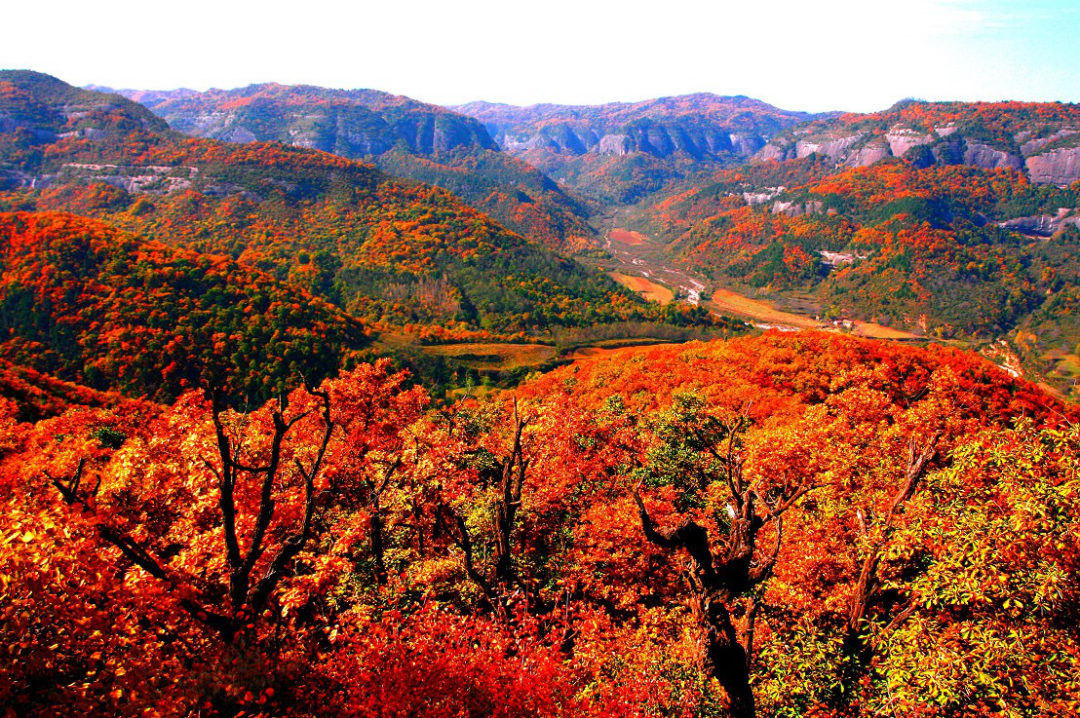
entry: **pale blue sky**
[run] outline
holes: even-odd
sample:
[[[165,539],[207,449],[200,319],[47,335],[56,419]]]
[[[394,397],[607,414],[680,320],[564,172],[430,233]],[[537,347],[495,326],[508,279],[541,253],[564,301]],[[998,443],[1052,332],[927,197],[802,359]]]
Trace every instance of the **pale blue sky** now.
[[[478,99],[523,104],[538,102],[587,103],[634,100],[700,91],[753,96],[790,110],[880,110],[905,96],[929,99],[1080,101],[1080,0],[793,0],[602,2],[583,0],[424,0],[244,2],[193,0],[182,2],[64,0],[50,3],[16,2],[5,9],[0,67],[37,69],[79,85],[91,83],[145,89],[231,87],[269,81],[351,88],[372,87],[446,105]]]

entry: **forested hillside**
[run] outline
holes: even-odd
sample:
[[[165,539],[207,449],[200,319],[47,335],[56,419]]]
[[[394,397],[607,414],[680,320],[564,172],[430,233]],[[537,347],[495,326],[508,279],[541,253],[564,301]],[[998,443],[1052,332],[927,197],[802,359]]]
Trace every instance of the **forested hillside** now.
[[[1047,148],[1067,145],[1080,118],[1075,105],[911,103],[882,114],[816,121],[785,132],[748,165],[719,172],[687,189],[655,198],[636,209],[636,228],[658,239],[667,254],[722,286],[798,304],[827,319],[864,319],[926,336],[986,343],[1005,338],[1034,376],[1044,376],[1065,393],[1075,391],[1080,373],[1079,335],[1072,317],[1077,288],[1080,187],[1068,174],[1048,179],[1036,161],[989,162],[975,138],[1003,152],[1021,140],[1029,160]],[[893,150],[879,156],[860,155],[862,145],[836,141],[842,131],[864,143],[894,144]],[[788,139],[795,138],[792,152],[771,153]]]
[[[19,100],[0,108],[18,127],[2,135],[0,182],[7,185],[0,203],[7,210],[69,211],[105,220],[145,238],[206,253],[224,254],[320,296],[373,325],[397,327],[436,326],[448,331],[543,332],[555,326],[578,326],[632,319],[711,323],[703,313],[650,306],[603,276],[547,250],[506,229],[441,189],[391,179],[374,167],[321,152],[275,143],[238,144],[185,138],[175,132],[130,128],[130,117],[144,118],[147,110],[130,101],[101,119],[94,131],[56,139],[39,135]],[[45,75],[8,73],[0,81],[13,88],[7,95],[33,93],[43,84],[55,95],[84,93]]]
[[[1068,715],[1078,695],[1078,526],[1071,508],[1079,497],[1077,413],[977,357],[953,350],[919,349],[817,333],[639,350],[578,363],[527,383],[516,396],[438,406],[382,364],[367,365],[240,414],[194,390],[168,406],[128,401],[20,424],[19,405],[0,401],[3,607],[0,700],[18,714],[384,716],[876,715]]]
[[[284,390],[302,374],[315,381],[334,373],[371,342],[365,326],[327,302],[220,255],[199,254],[126,235],[105,224],[65,213],[0,213],[0,354],[12,361],[99,389],[114,389],[159,400],[171,399],[188,389],[214,386],[234,392],[236,401],[260,401]],[[27,401],[27,409],[40,410],[39,402]]]
[[[585,221],[588,209],[531,166],[501,152],[484,127],[475,120],[443,108],[375,90],[347,90],[267,84],[226,91],[156,93],[121,91],[145,105],[179,131],[193,136],[237,142],[274,141],[321,150],[347,158],[369,160],[392,175],[445,188],[513,230],[557,251],[578,250],[592,245],[593,231]]]

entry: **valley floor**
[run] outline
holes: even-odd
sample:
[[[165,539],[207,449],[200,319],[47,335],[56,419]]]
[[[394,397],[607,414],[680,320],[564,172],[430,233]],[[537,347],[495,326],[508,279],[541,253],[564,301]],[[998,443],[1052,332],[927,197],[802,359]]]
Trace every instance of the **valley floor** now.
[[[920,340],[919,335],[874,323],[857,320],[830,322],[812,316],[782,310],[766,300],[747,296],[731,289],[717,286],[710,288],[708,280],[673,267],[669,258],[665,257],[659,244],[646,235],[617,226],[621,214],[617,212],[606,218],[607,228],[603,231],[604,247],[611,258],[596,261],[598,266],[622,284],[652,301],[669,302],[672,296],[695,304],[700,303],[717,313],[742,319],[761,329],[777,329],[789,331],[804,329],[820,329],[846,332],[872,338],[894,340]]]

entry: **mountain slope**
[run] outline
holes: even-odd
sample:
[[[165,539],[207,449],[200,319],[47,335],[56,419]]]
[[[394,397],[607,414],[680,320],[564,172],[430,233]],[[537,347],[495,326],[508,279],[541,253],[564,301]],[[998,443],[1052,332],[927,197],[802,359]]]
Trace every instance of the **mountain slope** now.
[[[1072,314],[1080,278],[1080,255],[1075,251],[1080,233],[1080,183],[1066,189],[1037,184],[1013,168],[987,170],[960,165],[924,167],[894,158],[861,168],[836,167],[831,157],[816,154],[795,160],[759,163],[717,174],[711,182],[650,206],[636,227],[663,241],[668,253],[722,285],[802,307],[830,319],[863,319],[925,335],[981,342],[1020,337],[1027,366],[1050,378],[1063,391],[1075,390],[1079,336]]]
[[[59,415],[75,407],[107,407],[120,403],[121,397],[116,394],[101,392],[53,377],[30,368],[12,363],[0,358],[0,401],[5,399],[13,402],[16,408],[15,418],[20,421],[34,421],[47,417]]]
[[[99,136],[111,127],[116,131],[133,128],[165,130],[168,125],[154,115],[118,95],[79,89],[48,75],[27,70],[0,70],[0,131],[7,133],[28,132],[37,138],[50,140],[69,135]]]
[[[160,400],[173,398],[186,388],[209,384],[231,389],[237,398],[263,399],[296,383],[298,370],[311,377],[327,376],[369,341],[364,326],[328,303],[224,257],[203,255],[126,235],[105,224],[66,213],[0,213],[0,354],[20,364],[98,389],[115,389]]]
[[[839,165],[865,166],[893,156],[904,157],[921,166],[960,164],[986,169],[1011,169],[1023,171],[1035,182],[1065,186],[1080,179],[1080,105],[1061,103],[973,103],[905,101],[885,111],[871,114],[846,114],[839,117],[811,122],[781,133],[757,154],[760,159],[794,159],[816,153],[828,156]]]
[[[369,321],[400,326],[413,324],[510,332],[544,331],[551,327],[662,317],[660,308],[649,306],[605,277],[528,242],[438,188],[392,180],[373,167],[321,152],[274,143],[237,144],[186,138],[172,131],[134,130],[122,135],[68,137],[55,142],[33,140],[0,155],[0,186],[11,190],[2,200],[9,209],[68,210],[104,219],[160,242],[236,257],[239,261],[305,287]],[[116,112],[142,116],[147,110],[129,101]]]
[[[476,102],[452,108],[482,121],[504,150],[522,158],[579,191],[607,201],[626,202],[669,185],[673,181],[711,167],[745,160],[762,147],[772,134],[811,117],[808,113],[788,112],[751,98],[697,94],[631,103],[615,103],[592,106],[537,105],[522,107]]]
[[[274,141],[321,150],[351,159],[366,159],[395,175],[444,187],[511,228],[557,250],[580,249],[592,234],[584,219],[587,210],[534,168],[500,152],[483,126],[476,120],[436,106],[374,90],[337,90],[307,86],[265,84],[232,90],[178,91],[171,93],[120,91],[143,103],[177,130],[192,136],[236,142]]]

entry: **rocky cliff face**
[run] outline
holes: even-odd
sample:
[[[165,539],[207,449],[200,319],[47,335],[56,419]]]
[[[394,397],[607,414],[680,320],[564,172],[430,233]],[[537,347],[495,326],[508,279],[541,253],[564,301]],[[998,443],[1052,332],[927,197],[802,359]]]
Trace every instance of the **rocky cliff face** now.
[[[520,154],[540,150],[568,156],[580,156],[588,153],[620,155],[639,152],[663,159],[677,153],[698,160],[737,156],[748,157],[761,148],[773,133],[811,117],[808,113],[788,112],[746,97],[722,97],[706,94],[699,94],[630,103],[614,103],[593,106],[539,105],[523,107],[477,102],[451,108],[481,121],[504,150]]]
[[[372,90],[346,91],[312,87],[266,84],[225,91],[217,90],[201,93],[188,91],[166,92],[121,91],[145,104],[177,130],[195,136],[236,142],[275,141],[316,149],[352,158],[377,156],[398,148],[425,155],[452,151],[459,148],[496,149],[494,141],[479,122],[436,106]]]
[[[1033,181],[1058,185],[1067,185],[1080,180],[1080,147],[1058,149],[1042,154],[1026,157],[1025,164],[1029,175]]]
[[[1024,165],[1023,158],[1008,152],[995,149],[985,144],[968,141],[963,156],[964,164],[988,170],[999,169],[1007,169],[1020,170]]]
[[[1004,221],[998,222],[998,226],[1031,235],[1043,237],[1050,237],[1056,234],[1068,225],[1080,226],[1080,217],[1075,210],[1068,208],[1059,208],[1055,214],[1043,214],[1016,218]]]
[[[1026,171],[1034,182],[1067,185],[1080,179],[1080,106],[1056,103],[933,103],[907,102],[881,113],[866,115],[849,115],[807,123],[779,133],[754,156],[758,160],[788,160],[816,154],[827,156],[839,166],[867,166],[891,157],[906,157],[921,167],[936,164],[964,164],[988,170],[1003,169]]]

